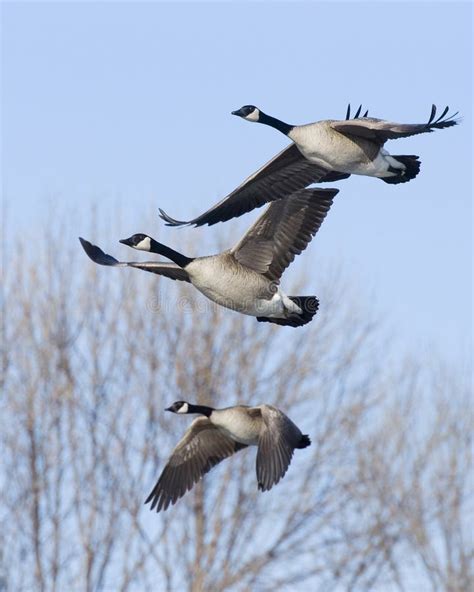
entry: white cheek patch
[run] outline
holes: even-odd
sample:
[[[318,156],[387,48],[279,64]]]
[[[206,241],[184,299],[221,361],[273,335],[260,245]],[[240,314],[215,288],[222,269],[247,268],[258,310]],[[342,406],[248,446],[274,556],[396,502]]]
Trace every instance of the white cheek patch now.
[[[187,413],[189,408],[187,403],[184,403],[177,412],[178,413]]]
[[[134,248],[138,250],[150,251],[151,249],[151,242],[149,237],[146,237],[146,238],[139,242]]]
[[[244,118],[247,120],[256,122],[259,121],[259,117],[260,113],[258,109],[256,109],[253,111],[248,115]]]

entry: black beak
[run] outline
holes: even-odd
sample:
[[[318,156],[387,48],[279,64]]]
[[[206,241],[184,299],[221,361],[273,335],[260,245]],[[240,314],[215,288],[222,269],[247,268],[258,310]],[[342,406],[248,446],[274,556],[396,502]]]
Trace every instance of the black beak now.
[[[126,238],[128,239],[123,239],[119,240],[119,242],[125,245],[132,247],[134,246],[131,240],[131,238]]]
[[[234,115],[242,117],[244,114],[242,110],[243,109],[239,109],[239,110],[232,111],[231,114]]]
[[[172,412],[173,411],[172,407],[168,407],[170,408],[165,408],[165,411],[169,411]]]

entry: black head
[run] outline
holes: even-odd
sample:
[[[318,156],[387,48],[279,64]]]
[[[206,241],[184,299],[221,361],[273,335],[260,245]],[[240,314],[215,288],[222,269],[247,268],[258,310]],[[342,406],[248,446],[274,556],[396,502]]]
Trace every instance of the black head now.
[[[138,233],[140,234],[135,234],[130,237],[126,239],[121,239],[119,242],[128,246],[134,248],[138,250],[151,251],[151,238],[144,234]]]
[[[189,411],[189,405],[187,402],[183,401],[177,401],[174,403],[169,407],[164,410],[169,411],[175,413],[188,413]]]
[[[258,122],[260,118],[260,110],[256,106],[252,105],[246,105],[237,110],[232,112],[232,114],[241,117],[250,121]]]

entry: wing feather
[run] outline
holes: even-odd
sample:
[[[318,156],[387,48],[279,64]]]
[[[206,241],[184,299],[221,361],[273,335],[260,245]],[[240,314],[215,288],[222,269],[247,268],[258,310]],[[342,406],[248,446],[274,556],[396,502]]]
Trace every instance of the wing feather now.
[[[258,488],[262,491],[267,491],[280,481],[286,473],[290,464],[294,451],[301,439],[302,435],[298,427],[283,413],[275,407],[268,405],[261,405],[262,417],[264,426],[259,439],[256,466]]]
[[[420,124],[403,124],[390,122],[376,118],[366,117],[355,119],[331,122],[331,127],[336,130],[342,133],[360,137],[371,140],[382,146],[387,140],[401,138],[423,133],[429,133],[435,130],[453,126],[460,121],[456,118],[457,112],[447,117],[446,116],[450,107],[445,108],[440,116],[435,120],[437,106],[433,105],[428,122]]]
[[[120,267],[132,267],[167,277],[174,280],[190,282],[188,274],[185,270],[173,263],[163,262],[121,262],[102,251],[99,247],[80,237],[79,239],[84,250],[91,260],[100,265]]]
[[[306,247],[320,227],[332,204],[334,196],[338,193],[338,189],[307,189],[302,190],[283,200],[279,200],[270,204],[264,213],[247,232],[231,252],[239,262],[264,275],[272,281],[279,281],[283,272],[294,259],[296,255],[300,254]]]
[[[305,159],[298,149],[295,144],[291,144],[243,182],[243,183],[217,204],[196,218],[186,221],[174,220],[160,208],[160,216],[170,226],[192,225],[199,226],[206,224],[211,225],[237,217],[266,203],[271,202],[287,197],[293,193],[313,183],[330,181],[331,182],[349,177],[349,174],[332,171]]]
[[[165,510],[179,499],[197,483],[206,473],[223,460],[247,446],[227,437],[223,434],[205,417],[201,417],[194,420],[174,450],[167,464],[145,503],[151,503],[151,510],[156,508],[157,512]]]

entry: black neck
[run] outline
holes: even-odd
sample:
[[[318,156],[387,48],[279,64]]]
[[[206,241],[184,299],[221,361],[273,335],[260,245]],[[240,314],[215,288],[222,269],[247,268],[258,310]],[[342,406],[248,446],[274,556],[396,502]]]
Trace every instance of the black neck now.
[[[214,409],[212,407],[197,405],[189,404],[188,402],[188,412],[186,413],[193,413],[205,415],[205,416],[210,417]]]
[[[270,116],[260,111],[258,122],[268,125],[276,129],[286,135],[295,127],[283,122],[280,120]]]
[[[150,243],[150,252],[162,255],[177,264],[179,267],[184,268],[195,259],[189,258],[174,250],[169,247],[158,242],[151,238]]]

